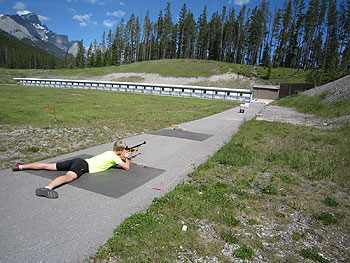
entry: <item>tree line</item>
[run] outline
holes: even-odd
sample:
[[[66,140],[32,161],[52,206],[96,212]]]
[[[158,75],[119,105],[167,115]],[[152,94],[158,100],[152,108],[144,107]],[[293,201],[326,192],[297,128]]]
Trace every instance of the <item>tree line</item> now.
[[[39,48],[23,42],[3,32],[0,32],[0,67],[10,68],[15,69],[46,69],[65,68],[73,66],[73,60],[71,56],[67,53],[64,59],[56,57],[54,53],[49,53]]]
[[[205,59],[252,65],[262,65],[268,67],[284,67],[302,69],[321,69],[331,72],[349,72],[350,68],[350,0],[343,0],[338,7],[336,0],[309,0],[308,7],[304,0],[290,0],[283,3],[283,7],[276,9],[272,14],[268,1],[262,0],[261,4],[252,9],[248,9],[245,5],[237,12],[233,7],[228,9],[224,6],[221,12],[214,12],[209,20],[206,5],[196,21],[192,12],[184,4],[178,16],[178,22],[174,23],[169,2],[164,10],[160,10],[157,21],[151,21],[148,10],[145,17],[141,18],[132,14],[128,20],[122,20],[116,27],[114,31],[110,30],[107,35],[103,32],[102,41],[91,43],[85,55],[82,40],[76,60],[76,67],[94,67],[127,64],[140,61],[163,59]]]

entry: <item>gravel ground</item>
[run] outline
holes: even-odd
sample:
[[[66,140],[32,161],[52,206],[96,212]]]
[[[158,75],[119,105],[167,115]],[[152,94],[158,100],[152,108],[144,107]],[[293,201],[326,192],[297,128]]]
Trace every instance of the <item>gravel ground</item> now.
[[[262,112],[257,116],[257,120],[263,120],[275,122],[292,123],[290,124],[310,126],[320,128],[331,128],[339,123],[346,121],[350,121],[350,115],[335,118],[327,119],[318,119],[315,115],[302,113],[296,111],[296,110],[284,107],[270,105],[264,108]],[[340,100],[350,98],[350,75],[347,76],[321,86],[316,87],[312,89],[305,91],[304,93],[310,96],[316,96],[326,92],[328,93],[324,101],[332,103],[336,102]]]
[[[261,113],[257,116],[256,120],[263,120],[273,122],[279,122],[288,123],[296,125],[302,125],[315,127],[319,128],[323,128],[327,126],[327,122],[323,120],[319,119],[314,115],[310,114],[300,113],[293,109],[274,105],[269,105],[264,108]]]
[[[189,85],[193,85],[197,83],[210,82],[223,82],[227,81],[238,80],[247,85],[252,87],[256,81],[252,78],[248,78],[242,75],[237,74],[232,72],[225,73],[227,74],[214,75],[210,77],[165,77],[155,73],[113,73],[99,77],[95,77],[94,80],[113,81],[125,81],[125,79],[131,79],[135,77],[139,79],[137,82],[145,83],[166,84]]]
[[[116,140],[118,137],[122,138],[135,135],[130,133],[124,134],[117,134],[105,126],[100,129],[79,127],[78,128],[56,127],[39,128],[30,126],[17,127],[13,127],[6,125],[0,125],[0,153],[0,169],[10,168],[12,164],[19,162],[25,163],[47,159],[48,158],[75,151]]]

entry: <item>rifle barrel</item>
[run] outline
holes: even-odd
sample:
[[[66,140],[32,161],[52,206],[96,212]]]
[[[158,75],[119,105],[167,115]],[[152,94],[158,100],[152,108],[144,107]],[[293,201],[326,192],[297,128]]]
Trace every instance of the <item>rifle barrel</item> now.
[[[144,144],[146,144],[146,141],[144,141],[144,142],[134,146],[130,147],[126,147],[126,150],[130,150],[131,149],[136,148]]]

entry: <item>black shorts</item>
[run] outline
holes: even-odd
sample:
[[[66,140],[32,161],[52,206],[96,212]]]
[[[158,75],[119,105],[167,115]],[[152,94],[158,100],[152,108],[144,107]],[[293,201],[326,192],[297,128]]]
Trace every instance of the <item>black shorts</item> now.
[[[78,176],[78,178],[83,174],[88,172],[89,171],[88,167],[88,163],[83,159],[79,158],[75,158],[75,159],[59,162],[56,165],[57,171],[71,171],[75,172]]]

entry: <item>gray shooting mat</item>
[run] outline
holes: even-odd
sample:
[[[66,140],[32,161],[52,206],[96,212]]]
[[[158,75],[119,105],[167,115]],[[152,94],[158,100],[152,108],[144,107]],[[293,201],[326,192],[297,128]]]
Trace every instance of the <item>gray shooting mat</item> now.
[[[167,129],[164,129],[152,132],[151,132],[148,134],[155,135],[166,136],[192,140],[199,141],[203,141],[211,137],[212,137],[212,135],[200,133],[186,131]]]
[[[111,168],[105,171],[91,174],[87,173],[82,175],[80,178],[70,183],[70,185],[89,191],[108,196],[114,198],[118,198],[131,191],[162,174],[165,170],[130,163],[130,170],[127,171],[121,168]],[[65,171],[30,170],[25,170],[25,172],[53,180],[53,179],[66,173]],[[85,159],[93,156],[83,154],[68,159],[79,158]]]

